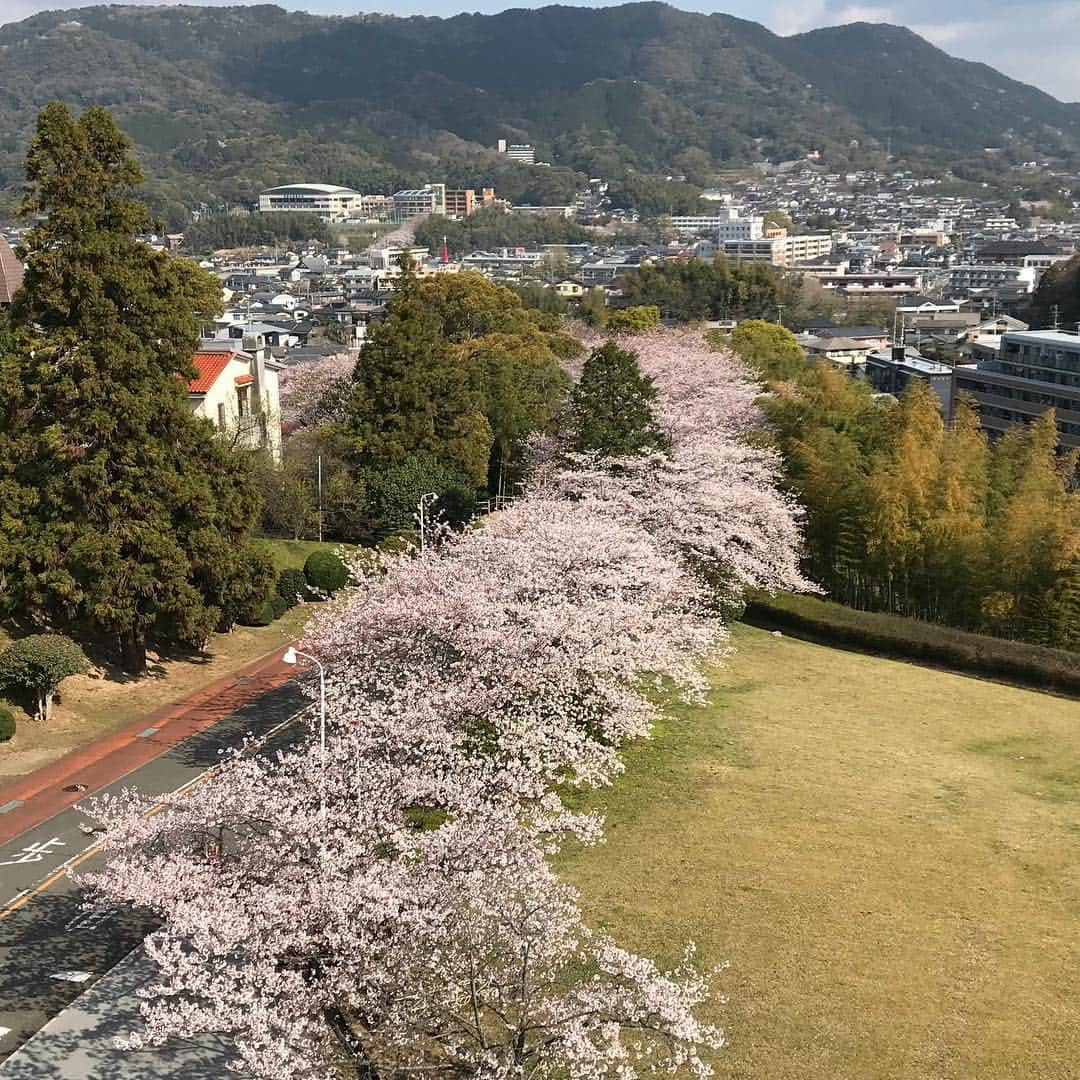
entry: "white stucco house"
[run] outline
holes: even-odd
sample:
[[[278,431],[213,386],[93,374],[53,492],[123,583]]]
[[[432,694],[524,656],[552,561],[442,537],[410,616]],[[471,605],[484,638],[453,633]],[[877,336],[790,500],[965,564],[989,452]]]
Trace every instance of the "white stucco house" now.
[[[238,448],[267,451],[275,462],[281,462],[281,416],[278,378],[282,365],[260,351],[254,354],[233,348],[228,341],[206,341],[192,359],[197,375],[188,382],[188,403],[195,414],[208,420]]]

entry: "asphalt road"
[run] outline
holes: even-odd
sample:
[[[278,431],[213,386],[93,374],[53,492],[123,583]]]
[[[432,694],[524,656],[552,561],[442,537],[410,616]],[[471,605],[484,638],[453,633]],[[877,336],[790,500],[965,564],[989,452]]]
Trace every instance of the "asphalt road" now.
[[[140,949],[124,959],[72,1005],[43,1028],[0,1066],[2,1080],[125,1080],[226,1080],[241,1075],[228,1070],[228,1063],[235,1055],[227,1040],[207,1036],[134,1051],[117,1051],[112,1040],[139,1028],[137,989],[154,978],[156,968]]]
[[[100,865],[94,836],[83,831],[95,823],[76,804],[0,847],[0,1062],[5,1059],[138,946],[153,925],[148,914],[126,910],[103,912],[83,910],[81,892],[67,876],[66,869],[77,862],[80,871],[91,871]],[[264,695],[191,738],[164,751],[161,755],[102,790],[111,792],[133,787],[152,795],[174,792],[192,783],[220,762],[222,750],[240,744],[247,735],[265,739],[272,732],[267,749],[295,741],[301,728],[286,722],[310,704],[295,685],[288,684]],[[45,1071],[18,1075],[58,1076],[67,1074]]]

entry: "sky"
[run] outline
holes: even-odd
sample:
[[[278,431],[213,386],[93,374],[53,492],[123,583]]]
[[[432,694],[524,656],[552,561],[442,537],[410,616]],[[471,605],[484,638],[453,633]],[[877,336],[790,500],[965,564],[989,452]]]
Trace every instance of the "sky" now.
[[[818,27],[861,21],[886,22],[907,26],[954,56],[985,62],[1012,77],[1037,86],[1066,101],[1080,101],[1080,0],[867,0],[863,3],[835,0],[676,0],[675,7],[706,12],[721,11],[763,23],[779,34],[797,33]],[[370,7],[353,0],[276,0],[281,6],[324,14],[354,14],[359,11],[379,11],[389,14],[451,15],[463,10],[492,12],[513,6],[539,6],[524,0],[394,0],[372,0]],[[40,10],[81,6],[75,0],[0,0],[0,23],[17,21]],[[566,3],[598,6],[607,0],[562,0]],[[238,0],[192,0],[196,3],[224,5]],[[158,0],[133,0],[142,4]]]

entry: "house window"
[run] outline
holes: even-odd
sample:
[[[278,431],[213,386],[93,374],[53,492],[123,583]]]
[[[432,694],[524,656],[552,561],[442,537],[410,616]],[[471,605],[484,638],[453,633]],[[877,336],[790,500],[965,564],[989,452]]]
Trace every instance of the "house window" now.
[[[224,402],[218,404],[217,409],[217,423],[220,428],[224,429],[226,425],[226,407]]]
[[[237,387],[237,406],[238,416],[242,417],[248,414],[249,410],[249,386]]]

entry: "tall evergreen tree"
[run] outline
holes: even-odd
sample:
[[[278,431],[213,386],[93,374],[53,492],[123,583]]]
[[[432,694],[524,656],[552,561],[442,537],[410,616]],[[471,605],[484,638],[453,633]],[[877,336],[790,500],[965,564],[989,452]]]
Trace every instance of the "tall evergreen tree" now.
[[[262,598],[271,578],[269,563],[246,539],[259,506],[247,462],[222,448],[208,423],[192,415],[186,389],[202,321],[221,312],[220,285],[192,263],[156,251],[136,238],[154,224],[130,191],[142,178],[127,141],[104,108],[89,108],[77,121],[57,102],[42,110],[29,154],[23,215],[37,220],[20,249],[27,270],[10,312],[11,350],[0,365],[0,604],[16,618],[86,634],[115,636],[127,671],[145,670],[147,636],[160,643],[204,644],[210,633]]]
[[[635,353],[620,348],[610,341],[592,351],[585,362],[580,379],[572,394],[572,448],[579,452],[596,452],[605,457],[626,456],[666,448],[666,440],[654,417],[653,403],[657,395],[652,379],[642,373]]]
[[[345,428],[360,468],[376,470],[401,465],[413,455],[423,455],[454,471],[471,487],[481,487],[486,479],[493,436],[469,365],[460,359],[443,333],[439,312],[426,300],[420,283],[406,263],[398,287],[383,316],[370,333],[355,372]]]

